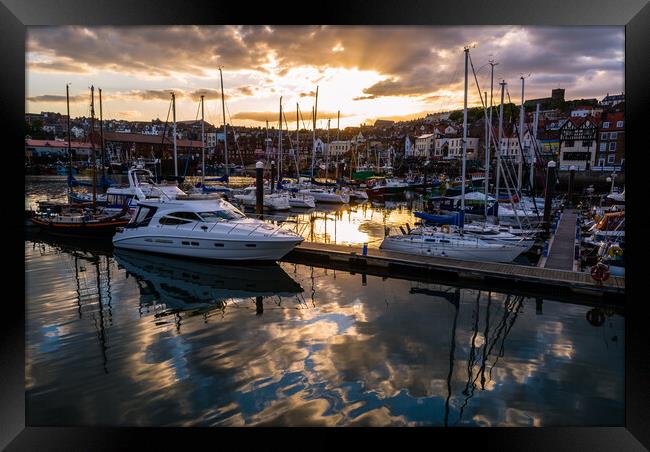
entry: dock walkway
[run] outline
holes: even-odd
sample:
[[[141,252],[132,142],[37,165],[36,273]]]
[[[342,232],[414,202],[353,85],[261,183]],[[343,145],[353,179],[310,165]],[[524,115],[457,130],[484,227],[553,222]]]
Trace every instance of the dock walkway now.
[[[490,262],[467,261],[441,257],[423,256],[369,248],[366,255],[362,255],[362,247],[304,242],[283,259],[288,261],[325,266],[333,266],[355,272],[375,274],[392,277],[409,278],[425,275],[429,278],[470,282],[499,287],[508,287],[533,292],[562,295],[566,297],[585,296],[600,298],[609,295],[621,301],[625,291],[624,277],[611,277],[602,283],[598,283],[591,278],[590,274],[566,270]]]
[[[577,212],[573,209],[566,209],[562,214],[551,244],[548,251],[548,257],[543,268],[549,269],[566,270],[570,271],[574,270],[575,256],[575,247]]]

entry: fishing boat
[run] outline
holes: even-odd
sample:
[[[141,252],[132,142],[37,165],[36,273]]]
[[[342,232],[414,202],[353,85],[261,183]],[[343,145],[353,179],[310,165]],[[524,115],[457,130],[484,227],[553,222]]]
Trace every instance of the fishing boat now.
[[[288,195],[283,193],[264,193],[263,205],[265,209],[280,211],[285,210],[289,210],[291,206]],[[233,196],[233,197],[245,206],[251,207],[255,207],[257,198],[256,191],[256,187],[248,187]]]
[[[89,207],[70,207],[58,213],[52,214],[45,212],[34,212],[30,219],[34,225],[39,227],[42,231],[54,234],[61,235],[81,237],[111,237],[117,228],[125,225],[129,223],[128,212],[128,207],[126,206],[119,212],[110,214],[94,211]]]
[[[248,218],[231,204],[221,199],[206,201],[177,200],[144,201],[139,203],[138,209],[128,225],[117,229],[113,241],[114,247],[119,248],[204,259],[252,261],[274,261],[281,258],[305,239],[294,233],[260,220]]]

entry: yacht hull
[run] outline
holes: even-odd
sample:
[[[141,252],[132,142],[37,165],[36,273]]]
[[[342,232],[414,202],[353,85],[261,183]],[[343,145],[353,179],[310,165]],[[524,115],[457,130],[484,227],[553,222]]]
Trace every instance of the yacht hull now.
[[[281,240],[270,240],[266,241],[257,239],[243,240],[189,237],[185,235],[151,234],[130,234],[122,232],[117,234],[113,239],[113,244],[116,248],[192,258],[204,259],[220,261],[277,261],[286,255],[304,239],[296,238]]]
[[[428,243],[416,241],[412,242],[401,240],[392,240],[389,236],[381,244],[380,249],[384,250],[425,256],[440,257],[445,257],[462,260],[497,262],[511,262],[522,253],[526,251],[523,247],[509,246],[490,247],[486,248],[465,246],[445,246],[438,243]]]

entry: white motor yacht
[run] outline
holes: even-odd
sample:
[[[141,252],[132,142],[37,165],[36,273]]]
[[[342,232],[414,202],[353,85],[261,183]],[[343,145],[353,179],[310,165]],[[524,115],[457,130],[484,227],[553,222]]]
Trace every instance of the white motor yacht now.
[[[197,258],[220,260],[243,260],[274,261],[281,258],[305,239],[294,233],[259,220],[248,218],[231,204],[221,199],[206,201],[177,200],[151,200],[139,201],[138,210],[125,227],[117,229],[113,241],[114,247],[119,248]]]
[[[307,188],[298,191],[301,193],[306,194],[311,196],[315,199],[316,203],[324,203],[345,204],[349,204],[350,198],[349,191],[342,189],[311,188]]]
[[[289,210],[291,207],[288,195],[281,193],[265,193],[263,203],[265,209],[280,211],[283,210]],[[256,187],[246,187],[241,193],[233,195],[235,196],[233,197],[246,206],[252,207],[256,207]]]
[[[118,187],[114,186],[107,189],[106,196],[106,206],[105,211],[120,211],[126,202],[132,215],[134,212],[139,200],[160,199],[175,199],[178,197],[187,197],[186,193],[179,188],[176,183],[170,183],[162,182],[158,184],[153,181],[153,172],[140,166],[130,169],[127,174],[128,185]],[[210,195],[211,198],[216,195]]]
[[[522,253],[526,251],[523,247],[517,245],[500,243],[484,240],[476,236],[467,234],[461,235],[457,233],[433,232],[429,233],[415,233],[400,235],[393,235],[386,237],[380,245],[380,249],[427,256],[444,257],[466,260],[500,262],[511,262]]]
[[[287,196],[289,197],[289,203],[292,208],[314,208],[316,203],[314,197],[310,195],[305,193],[295,192],[287,192]]]

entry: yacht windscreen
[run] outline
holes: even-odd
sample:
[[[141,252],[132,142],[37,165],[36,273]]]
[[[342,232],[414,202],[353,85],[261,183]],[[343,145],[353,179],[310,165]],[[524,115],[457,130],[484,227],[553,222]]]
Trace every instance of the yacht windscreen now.
[[[199,214],[204,221],[208,222],[212,222],[224,220],[233,220],[245,218],[245,215],[237,210],[233,209],[231,210],[221,210],[209,212],[200,212]]]

